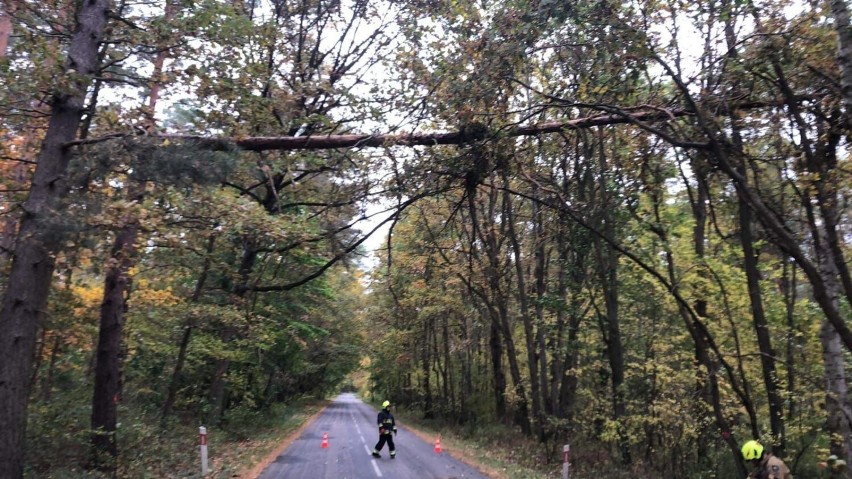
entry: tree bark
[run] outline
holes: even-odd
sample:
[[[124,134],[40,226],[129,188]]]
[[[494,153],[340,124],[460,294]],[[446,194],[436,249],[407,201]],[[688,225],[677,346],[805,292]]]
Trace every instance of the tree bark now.
[[[742,189],[737,189],[738,215],[740,243],[742,248],[746,278],[753,323],[760,353],[764,386],[766,390],[770,416],[769,420],[773,441],[773,454],[783,458],[785,454],[785,424],[783,399],[778,382],[775,354],[772,344],[761,292],[757,253],[754,247],[753,216],[752,208],[742,193]],[[731,141],[735,151],[745,153],[739,117],[736,111],[731,111],[728,116],[730,121]],[[738,57],[737,45],[734,31],[733,16],[729,15],[725,23],[725,32],[728,49],[727,56],[733,59]],[[750,184],[745,156],[741,153],[736,162],[736,170],[742,179],[744,188],[750,188]],[[725,4],[725,12],[730,13],[729,5]]]
[[[534,255],[535,259],[534,275],[536,300],[535,307],[535,317],[536,321],[535,336],[539,374],[542,408],[542,414],[553,414],[553,403],[548,392],[549,381],[547,376],[548,368],[547,348],[545,338],[545,304],[547,293],[547,288],[549,256],[546,247],[547,241],[545,224],[541,206],[539,202],[534,202],[533,207],[535,251]],[[546,438],[546,429],[542,421],[540,436],[543,442]],[[537,186],[535,190],[534,196],[537,196]]]
[[[0,221],[0,266],[8,264],[14,254],[14,246],[18,230],[19,222],[19,215],[12,213],[11,208],[5,212]],[[10,186],[14,189],[24,189],[28,184],[29,168],[26,162],[21,162],[13,167],[13,176]],[[29,161],[35,160],[30,147],[35,141],[32,134],[28,133],[24,142],[23,159]]]
[[[100,318],[91,419],[93,456],[93,467],[113,474],[117,464],[118,451],[116,434],[117,408],[121,398],[122,354],[123,329],[128,308],[127,303],[132,282],[129,269],[133,266],[139,227],[138,221],[132,213],[125,218],[126,224],[117,232],[107,263],[104,286],[104,294],[100,309]],[[131,182],[128,200],[138,202],[144,194],[144,185]]]
[[[763,305],[762,296],[760,288],[760,277],[757,254],[754,249],[750,207],[741,201],[739,207],[740,237],[744,258],[744,265],[751,308],[752,318],[759,349],[764,383],[767,395],[770,415],[769,419],[773,440],[773,454],[780,457],[784,457],[785,449],[785,434],[783,404],[783,399],[780,390],[775,362],[775,352],[772,346],[768,323]]]
[[[108,0],[89,0],[81,4],[77,17],[77,25],[69,46],[68,71],[75,79],[67,91],[53,93],[50,118],[28,197],[23,206],[25,214],[21,219],[9,281],[0,312],[0,329],[4,332],[0,337],[0,477],[13,479],[23,476],[23,443],[26,429],[28,384],[37,326],[45,310],[55,264],[55,254],[61,244],[61,234],[52,227],[52,219],[68,189],[64,177],[71,155],[66,145],[75,139],[83,111],[86,90],[97,67],[97,53],[107,19]]]
[[[741,244],[752,318],[760,354],[764,386],[766,391],[769,408],[769,419],[773,442],[773,454],[783,458],[785,454],[785,424],[783,399],[778,382],[775,355],[770,336],[769,327],[764,308],[760,286],[760,274],[758,266],[758,257],[754,247],[754,239],[752,213],[751,207],[741,194],[738,194],[738,216]],[[732,113],[731,118],[733,142],[738,151],[743,151],[743,144],[736,115]],[[748,178],[745,159],[740,159],[737,170],[747,184],[743,185],[748,187]]]
[[[502,362],[503,350],[499,322],[495,314],[489,314],[490,318],[489,350],[493,377],[493,390],[495,402],[495,413],[497,417],[501,419],[506,417],[507,408],[505,396],[507,385],[506,377]]]
[[[14,1],[7,1],[0,4],[0,58],[3,58],[7,56],[8,44],[13,30],[12,17],[17,7]]]
[[[444,410],[456,411],[456,399],[455,382],[452,364],[452,358],[450,351],[449,317],[445,316],[441,318],[441,339],[442,355],[444,363],[441,373],[443,380],[443,398]]]
[[[841,73],[842,98],[846,111],[847,124],[852,125],[852,25],[850,25],[850,17],[849,8],[847,0],[831,0],[831,9],[834,20],[834,24],[838,39],[838,53],[837,58]]]
[[[517,407],[515,411],[514,420],[524,434],[529,435],[531,431],[526,393],[521,377],[509,316],[508,299],[501,286],[501,279],[504,273],[502,260],[504,252],[501,247],[501,243],[491,221],[494,216],[498,203],[497,190],[493,188],[489,190],[489,196],[487,202],[487,219],[481,225],[477,218],[475,194],[476,190],[475,184],[468,192],[467,200],[473,228],[472,238],[477,238],[482,245],[486,258],[483,266],[485,278],[488,285],[488,293],[480,294],[487,303],[492,322],[492,361],[496,360],[496,353],[493,349],[497,343],[495,333],[500,333],[506,354],[517,400]],[[472,242],[471,253],[478,256],[476,248]],[[502,401],[505,407],[505,398],[497,398]],[[504,190],[504,199],[509,193]]]
[[[501,293],[500,282],[500,266],[501,249],[498,245],[493,228],[488,228],[488,232],[483,239],[483,243],[486,244],[490,267],[489,279],[497,308],[501,331],[506,349],[506,354],[509,364],[509,369],[517,399],[517,407],[515,411],[515,422],[525,435],[530,435],[532,430],[529,417],[528,402],[524,384],[521,376],[516,347],[514,341],[509,311],[508,298]],[[512,207],[506,201],[510,195],[507,189],[503,191],[503,202],[504,214],[508,214],[508,209]]]
[[[786,323],[787,327],[786,350],[787,387],[789,391],[795,391],[797,387],[797,380],[796,369],[797,359],[796,352],[803,350],[804,345],[797,337],[796,333],[797,329],[795,312],[796,292],[798,285],[796,277],[796,266],[789,261],[785,259],[784,263],[782,281],[782,293],[784,298]],[[798,412],[797,401],[789,401],[787,413],[788,420],[793,421]]]
[[[515,219],[514,207],[510,195],[504,194],[504,206],[507,228],[507,234],[512,248],[516,277],[516,289],[525,336],[527,356],[527,364],[529,373],[532,404],[532,415],[535,428],[540,440],[544,439],[543,434],[544,430],[543,426],[544,420],[542,412],[542,403],[541,398],[542,392],[539,375],[544,374],[545,370],[540,370],[536,356],[537,344],[529,306],[529,297],[526,284],[526,274],[524,270],[525,261],[523,257],[520,244],[514,227]],[[504,185],[508,191],[509,181],[504,169],[502,173]]]
[[[424,419],[432,419],[434,416],[433,408],[434,408],[432,395],[431,374],[432,358],[430,353],[431,345],[431,338],[434,334],[430,319],[423,326],[422,348],[421,353],[422,382],[421,387],[424,395],[423,400],[423,409]]]
[[[219,358],[215,362],[213,375],[210,388],[210,406],[209,421],[214,424],[218,424],[222,417],[224,411],[225,405],[226,385],[227,387],[226,375],[230,365],[229,359]],[[226,332],[222,335],[223,342],[227,342],[231,340],[234,335]]]
[[[600,237],[595,237],[594,243],[597,262],[597,271],[605,303],[605,314],[606,348],[611,374],[611,390],[614,421],[618,424],[619,434],[619,447],[622,461],[626,464],[631,462],[629,443],[622,422],[626,415],[624,383],[625,377],[624,348],[621,336],[618,293],[618,267],[619,255],[610,243],[604,243]],[[598,172],[597,197],[593,196],[596,204],[598,228],[607,239],[615,240],[616,220],[611,212],[618,206],[611,200],[609,188],[611,167],[608,163],[605,151],[603,134],[600,133],[598,145]]]
[[[498,274],[495,270],[499,268],[499,262],[494,265],[493,256],[487,253],[493,246],[492,235],[483,236],[479,225],[475,199],[473,191],[468,193],[468,211],[470,215],[470,223],[472,230],[470,234],[470,254],[481,266],[488,285],[488,291],[478,289],[471,279],[462,278],[471,293],[482,301],[481,314],[488,319],[490,325],[489,338],[489,349],[493,379],[493,389],[495,405],[495,414],[501,421],[506,417],[507,411],[506,396],[507,382],[503,362],[503,341],[500,314],[495,303],[501,301],[502,293],[500,289]],[[480,240],[485,247],[488,258],[483,261],[475,244],[475,240]],[[490,195],[489,208],[494,208],[496,190],[491,190]],[[468,266],[471,277],[475,272],[472,261]]]
[[[457,353],[461,370],[460,381],[461,381],[459,399],[460,422],[464,424],[469,422],[470,418],[470,410],[469,399],[473,397],[474,386],[473,385],[473,360],[476,350],[477,345],[471,340],[469,323],[467,315],[463,315],[459,318],[460,322],[460,332],[462,341],[465,347],[459,348]]]
[[[586,280],[586,262],[591,245],[584,229],[570,226],[570,217],[561,209],[557,212],[562,233],[557,238],[560,259],[559,290],[559,298],[567,304],[567,320],[566,331],[560,331],[559,338],[568,335],[556,350],[561,363],[559,367],[554,367],[554,387],[556,405],[555,409],[557,417],[565,417],[570,424],[573,419],[573,410],[578,382],[577,373],[568,373],[576,369],[579,363],[580,349],[578,345],[579,329],[584,313],[581,313],[581,296]],[[571,187],[576,188],[576,196],[580,204],[587,204],[589,195],[588,190],[592,185],[587,163],[579,153],[574,159],[573,172],[569,172],[568,161],[564,157],[560,163],[561,178],[560,193],[565,198],[569,197]],[[557,312],[560,327],[566,313],[561,309]]]
[[[826,410],[827,414],[828,430],[831,434],[830,452],[848,463],[852,458],[852,412],[849,403],[848,381],[846,375],[844,352],[838,332],[825,321],[822,326],[820,332],[820,340],[822,344],[826,383]],[[827,286],[829,298],[835,305],[839,305],[840,286],[836,279],[837,273],[833,259],[829,253],[824,250],[821,259],[821,265]],[[832,471],[830,477],[850,477],[851,471],[844,473],[839,473]]]

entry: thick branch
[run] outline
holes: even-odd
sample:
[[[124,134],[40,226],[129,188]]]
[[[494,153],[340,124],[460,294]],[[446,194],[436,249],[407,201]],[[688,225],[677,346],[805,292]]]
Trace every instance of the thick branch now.
[[[408,134],[390,135],[335,135],[300,137],[252,137],[239,139],[234,142],[240,148],[251,151],[280,150],[317,150],[343,148],[374,147],[456,145],[470,142],[469,138],[460,132],[441,133]],[[630,123],[637,121],[656,121],[670,119],[671,115],[657,111],[648,111],[625,116],[621,115],[602,114],[563,122],[552,122],[535,125],[517,127],[503,134],[509,137],[530,136],[560,132],[565,130],[589,128],[595,126]],[[221,139],[206,137],[177,135],[171,136],[166,135],[162,137],[172,140],[207,142],[221,142]],[[684,116],[692,114],[685,111],[671,112],[673,116]]]
[[[244,150],[255,151],[280,150],[284,151],[371,147],[456,145],[467,143],[471,140],[461,132],[440,133],[367,135],[322,135],[298,137],[293,136],[271,137],[249,137],[232,140],[227,138],[192,135],[157,135],[153,137],[171,141],[194,141],[202,144],[221,145],[225,143],[231,143]],[[566,121],[520,126],[501,132],[500,136],[511,137],[531,136],[599,126],[622,124],[631,124],[643,126],[648,122],[669,121],[680,117],[695,116],[694,111],[685,109],[668,109],[648,107],[617,109],[608,107],[609,112]],[[751,101],[732,104],[717,102],[716,110],[721,113],[731,109],[749,109],[782,106],[780,101]],[[102,142],[117,137],[117,135],[109,135],[105,137],[75,141],[65,145],[69,147]]]

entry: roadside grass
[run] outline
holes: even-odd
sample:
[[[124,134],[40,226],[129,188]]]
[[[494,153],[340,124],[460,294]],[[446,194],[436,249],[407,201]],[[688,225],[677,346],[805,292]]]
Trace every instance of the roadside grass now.
[[[219,426],[207,426],[210,473],[204,478],[255,478],[287,443],[288,438],[298,437],[299,429],[309,423],[312,417],[324,408],[328,401],[307,400],[289,405],[275,405],[269,412],[231,411]],[[118,431],[120,456],[116,477],[132,479],[201,478],[198,425],[176,419],[170,420],[165,428],[160,428],[157,416],[127,409],[121,414],[125,419]],[[73,414],[81,416],[67,421],[69,428],[56,434],[48,434],[37,427],[31,433],[26,479],[101,479],[107,476],[85,469],[88,451],[88,435],[83,414]],[[56,426],[56,417],[50,416],[51,424]],[[43,419],[36,415],[35,426]]]

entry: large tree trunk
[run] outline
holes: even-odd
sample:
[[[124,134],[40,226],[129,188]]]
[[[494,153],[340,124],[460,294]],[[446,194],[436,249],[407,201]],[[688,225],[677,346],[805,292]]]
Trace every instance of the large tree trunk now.
[[[186,359],[189,344],[195,324],[195,318],[190,318],[185,325],[179,346],[178,354],[168,387],[166,400],[164,402],[163,409],[161,415],[161,424],[165,424],[165,421],[172,412],[176,398],[181,375]]]
[[[597,271],[605,303],[604,330],[607,334],[605,340],[611,375],[613,418],[618,425],[619,433],[619,446],[622,462],[631,463],[629,443],[625,430],[625,426],[622,422],[626,415],[624,383],[625,377],[624,350],[621,336],[618,294],[618,253],[610,242],[604,242],[597,235],[594,242],[597,264]],[[600,230],[605,238],[615,241],[615,219],[611,212],[618,206],[611,200],[609,188],[610,179],[609,174],[611,170],[604,149],[604,134],[600,133],[598,145],[598,172],[599,182],[597,186],[598,194],[595,198],[597,210],[596,215]]]
[[[783,404],[783,399],[779,389],[775,360],[776,356],[772,346],[768,323],[763,305],[759,282],[760,278],[757,254],[754,249],[751,219],[751,210],[747,204],[740,202],[739,206],[740,236],[744,258],[744,265],[751,308],[752,318],[759,349],[764,383],[769,404],[770,424],[773,440],[773,454],[784,458],[785,444],[785,426]]]
[[[544,374],[544,370],[540,370],[536,355],[537,345],[529,305],[529,297],[526,284],[525,262],[523,257],[519,240],[514,227],[515,217],[514,208],[510,195],[504,194],[504,208],[508,235],[513,253],[516,276],[516,287],[518,299],[520,306],[520,314],[524,329],[527,355],[527,364],[529,373],[532,404],[532,414],[535,428],[540,440],[544,439],[543,434],[544,430],[543,426],[544,420],[542,412],[542,403],[541,398],[542,392],[539,375]],[[502,173],[504,186],[509,190],[509,181],[504,169]]]
[[[493,188],[489,191],[489,197],[486,205],[487,213],[482,225],[477,219],[476,204],[475,198],[476,188],[474,184],[468,191],[468,204],[473,230],[472,238],[479,239],[487,259],[483,266],[489,292],[479,294],[487,304],[492,321],[492,361],[496,359],[496,353],[493,349],[497,343],[495,334],[499,332],[506,349],[506,354],[517,400],[517,407],[515,411],[515,422],[521,429],[524,434],[529,435],[531,431],[525,388],[521,378],[509,315],[508,299],[501,287],[501,280],[503,273],[503,252],[498,234],[491,221],[495,214],[498,203],[497,190]],[[471,253],[478,258],[476,247],[472,241]],[[503,195],[509,195],[505,190]]]
[[[221,419],[224,412],[226,395],[227,380],[226,375],[230,365],[229,359],[220,358],[215,361],[213,377],[211,382],[210,391],[210,404],[211,406],[208,421],[213,424],[218,424]],[[229,342],[231,338],[226,336],[222,337],[225,342]]]
[[[450,341],[449,316],[445,316],[441,319],[442,339],[442,355],[444,359],[444,366],[442,370],[443,383],[444,387],[443,392],[443,400],[444,410],[457,411],[456,394],[456,382],[452,360]]]
[[[742,251],[753,324],[755,329],[760,355],[764,385],[766,391],[770,415],[769,419],[773,442],[773,454],[779,457],[784,457],[786,443],[783,399],[778,382],[775,351],[772,346],[768,323],[764,309],[760,284],[760,274],[758,266],[758,255],[754,248],[754,239],[752,210],[742,194],[738,194],[738,218]],[[730,116],[731,126],[731,137],[736,151],[745,152],[738,116],[733,112]],[[743,179],[745,188],[749,186],[749,180],[745,158],[740,157],[737,163],[737,171]]]
[[[8,265],[8,261],[14,256],[14,244],[17,235],[19,216],[8,211],[0,218],[0,266]],[[13,189],[25,189],[28,183],[29,169],[26,163],[23,161],[13,167],[13,176],[10,185]],[[32,134],[28,134],[24,143],[23,156],[23,160],[30,161],[35,158],[29,153],[31,150],[30,145],[35,142]]]
[[[831,434],[830,452],[850,464],[852,460],[852,416],[852,409],[849,405],[848,382],[845,369],[844,350],[838,332],[826,320],[821,327],[820,338],[823,349],[823,355],[826,383],[826,406],[828,430]],[[829,296],[835,305],[839,304],[840,286],[837,280],[837,272],[829,251],[823,250],[821,254],[821,269],[825,278]],[[842,473],[831,471],[831,477],[852,477],[852,469]]]
[[[471,255],[481,266],[488,285],[488,291],[478,289],[472,280],[465,280],[470,293],[480,298],[482,302],[481,310],[490,323],[489,348],[493,380],[493,386],[495,405],[495,412],[498,419],[502,420],[506,418],[507,412],[506,392],[507,382],[503,362],[503,342],[501,316],[496,303],[501,301],[503,295],[500,289],[499,276],[499,260],[495,265],[494,256],[490,254],[490,250],[496,246],[493,233],[483,235],[479,224],[474,189],[468,192],[468,209],[472,230],[470,234]],[[475,243],[475,239],[481,241],[488,258],[483,262]],[[493,210],[496,199],[496,190],[491,190],[489,200],[489,213]],[[468,266],[472,277],[475,273],[472,261]],[[493,214],[488,214],[489,219]]]
[[[785,353],[787,376],[786,375],[788,391],[796,391],[798,382],[796,373],[797,353],[804,349],[803,341],[797,337],[797,330],[795,305],[797,296],[796,291],[798,287],[796,276],[796,266],[789,261],[785,259],[783,269],[783,273],[781,286],[784,299],[786,324],[787,328],[786,341],[786,349]],[[789,401],[787,415],[788,421],[793,421],[798,412],[797,401]]]
[[[549,386],[546,392],[550,406],[548,413],[561,418],[562,410],[559,400],[558,393],[563,374],[564,359],[563,350],[565,346],[566,316],[564,307],[560,307],[555,311],[556,323],[556,330],[551,345],[553,353],[550,368]],[[558,259],[556,272],[557,276],[556,297],[561,301],[565,301],[567,306],[567,270],[568,258],[566,242],[564,238],[565,234],[561,232],[556,238]],[[560,222],[560,231],[564,228]]]
[[[694,342],[696,359],[706,372],[706,381],[707,395],[704,399],[712,408],[718,430],[724,433],[723,438],[733,456],[739,477],[746,477],[748,473],[740,451],[740,446],[730,432],[732,428],[724,409],[720,388],[718,371],[722,369],[719,360],[715,360],[711,354],[710,340],[697,322],[697,314],[694,318],[683,304],[678,309],[681,317]],[[666,259],[668,264],[667,269],[671,284],[676,284],[677,277],[675,273],[674,258],[667,246]],[[751,404],[745,404],[747,409],[751,409]]]
[[[532,430],[529,418],[528,402],[524,384],[520,371],[517,349],[514,342],[513,331],[510,318],[508,299],[502,292],[500,286],[500,279],[501,249],[495,236],[496,232],[492,228],[488,228],[488,232],[483,239],[490,262],[489,277],[491,291],[494,296],[506,351],[506,356],[509,363],[509,371],[513,382],[517,403],[515,414],[515,422],[525,435],[530,435]],[[512,208],[507,200],[510,195],[507,189],[503,191],[503,200],[504,214],[508,214],[508,208]]]
[[[611,373],[611,388],[613,412],[613,420],[619,424],[619,447],[623,463],[629,463],[631,459],[628,439],[625,432],[625,425],[621,424],[626,415],[625,394],[624,388],[625,370],[623,345],[621,337],[618,297],[617,272],[618,253],[610,246],[602,244],[601,240],[596,240],[597,265],[599,278],[604,297],[605,311],[603,318],[605,324],[603,329],[607,332],[606,341],[606,351]],[[607,225],[611,224],[613,220],[606,220]]]
[[[850,17],[849,8],[847,0],[831,0],[831,9],[834,20],[834,25],[837,32],[838,42],[838,62],[841,72],[841,82],[843,101],[846,110],[847,120],[848,124],[852,125],[852,25],[850,25]]]
[[[517,357],[517,350],[515,346],[509,316],[508,307],[505,300],[500,299],[498,302],[498,314],[500,321],[500,328],[506,347],[506,354],[509,364],[509,370],[513,382],[515,394],[517,398],[517,404],[515,412],[515,422],[520,428],[525,435],[530,435],[532,430],[529,418],[529,414],[527,398],[523,381],[521,375]]]
[[[93,433],[92,442],[95,458],[95,466],[101,469],[112,471],[118,455],[115,427],[117,420],[117,406],[121,392],[121,348],[125,316],[131,283],[129,276],[136,250],[135,242],[138,235],[139,223],[137,218],[128,216],[123,227],[117,234],[108,263],[101,312],[98,349],[95,373],[95,384],[91,420]],[[161,45],[161,49],[155,58],[151,92],[147,107],[152,113],[159,98],[160,78],[168,50]],[[139,203],[145,198],[145,181],[128,178],[128,201]],[[87,135],[98,97],[97,84],[88,113],[80,137]],[[170,1],[166,3],[165,22],[171,20],[175,11]],[[146,121],[145,128],[153,130],[154,122],[152,114]],[[105,48],[100,53],[102,58],[107,53]]]
[[[559,367],[554,366],[554,390],[555,412],[557,416],[566,418],[571,425],[578,381],[577,374],[569,371],[575,371],[579,363],[580,349],[578,343],[580,323],[585,313],[581,312],[581,296],[586,280],[586,260],[592,243],[588,239],[588,233],[584,228],[570,226],[570,217],[561,209],[558,213],[560,227],[563,231],[557,238],[559,253],[559,298],[567,303],[567,336],[556,350],[557,358],[554,363],[561,362]],[[576,196],[580,204],[588,204],[588,190],[593,186],[583,155],[577,154],[571,172],[567,160],[563,157],[560,164],[560,170],[562,175],[561,194],[568,198],[572,187],[577,188]],[[563,308],[557,312],[560,326],[564,320]],[[560,341],[566,333],[560,330],[559,335]],[[555,386],[558,381],[558,392]]]
[[[471,340],[470,328],[467,315],[461,315],[459,319],[460,321],[460,331],[462,343],[467,346],[458,349],[457,354],[461,370],[459,402],[460,420],[462,424],[468,423],[470,419],[470,410],[469,399],[473,397],[474,386],[473,385],[473,360],[478,343],[474,344]]]
[[[75,138],[83,111],[86,90],[97,67],[98,46],[103,34],[107,18],[108,0],[88,0],[80,4],[76,28],[69,47],[68,64],[71,77],[76,78],[69,90],[55,94],[52,101],[49,123],[20,225],[9,282],[0,312],[0,388],[0,477],[13,479],[23,476],[23,447],[26,425],[30,375],[37,325],[46,308],[55,262],[54,256],[61,243],[61,234],[54,229],[52,219],[68,189],[64,177],[71,155],[65,145]]]
[[[705,240],[708,211],[707,205],[709,197],[708,185],[707,184],[709,171],[706,163],[698,161],[691,161],[691,167],[696,181],[695,198],[690,192],[690,204],[694,219],[693,236],[693,247],[698,262],[702,265],[704,264],[706,250]],[[694,307],[696,314],[703,318],[708,316],[708,302],[702,295],[695,300]]]
[[[547,349],[545,338],[545,303],[547,292],[547,287],[549,255],[546,249],[547,238],[545,233],[546,229],[540,202],[533,202],[533,212],[535,228],[535,266],[534,270],[536,301],[535,305],[536,331],[535,339],[537,347],[536,357],[539,363],[538,368],[540,372],[539,377],[543,409],[542,414],[553,414],[553,403],[548,392],[549,383],[547,374],[548,370]],[[540,435],[544,441],[546,431],[542,420]]]
[[[8,44],[13,30],[12,17],[16,9],[16,4],[12,1],[7,1],[0,4],[0,59],[7,55]]]
[[[490,356],[493,378],[493,388],[495,403],[495,413],[498,418],[502,419],[506,417],[507,408],[505,395],[507,386],[507,381],[502,361],[503,353],[503,349],[499,322],[495,313],[489,315],[491,320],[490,325],[489,344]]]
[[[838,290],[838,294],[845,295],[847,305],[852,306],[852,279],[844,253],[843,228],[842,219],[844,215],[839,205],[843,205],[844,201],[838,193],[839,186],[837,178],[842,174],[838,167],[837,154],[837,149],[841,142],[843,136],[837,131],[819,132],[820,142],[815,146],[813,154],[807,156],[807,170],[813,176],[814,194],[820,213],[822,228],[818,228],[816,221],[812,221],[811,230],[820,232],[813,235],[821,237],[814,242],[821,245],[825,255],[833,260],[832,274],[839,278],[839,283],[835,286]],[[838,280],[831,280],[833,285]],[[806,201],[812,201],[809,196]]]
[[[431,369],[433,359],[430,354],[431,342],[431,338],[434,334],[432,322],[431,320],[426,320],[423,326],[422,349],[421,354],[422,380],[421,389],[423,393],[423,414],[424,419],[432,419],[434,416],[433,410],[434,406],[433,403],[431,379]]]
[[[10,190],[22,190],[27,187],[30,174],[29,163],[35,163],[35,151],[37,139],[34,128],[27,128],[22,132],[24,139],[20,154],[21,161],[12,168],[12,181],[6,185]],[[0,220],[0,268],[6,268],[13,255],[14,245],[18,227],[19,216],[10,212],[15,210],[11,207],[6,209]],[[12,0],[0,3],[0,59],[8,56],[8,42],[14,30],[12,18],[18,7],[17,2]],[[33,100],[32,105],[33,109],[48,115],[48,106],[39,100]],[[48,59],[47,64],[53,64]],[[13,196],[13,193],[6,193]]]
[[[565,338],[557,343],[557,356],[552,365],[554,371],[553,376],[552,392],[555,404],[554,412],[556,416],[568,419],[570,424],[572,418],[578,380],[576,369],[579,365],[580,349],[578,338],[581,321],[585,313],[581,312],[581,303],[580,294],[583,288],[586,273],[585,268],[586,251],[582,249],[574,252],[573,261],[569,260],[567,240],[561,236],[558,240],[560,245],[560,261],[559,298],[567,302],[567,319],[562,307],[557,313],[560,329],[563,322],[568,322],[564,327],[566,331],[558,331],[559,338]],[[570,272],[565,271],[565,265],[570,265]],[[563,219],[561,224],[565,224],[568,219]],[[581,248],[586,246],[577,246]]]
[[[131,282],[130,269],[133,264],[133,257],[136,249],[135,244],[138,234],[138,224],[134,218],[128,218],[130,222],[117,233],[111,252],[106,271],[104,287],[104,295],[100,310],[100,319],[91,420],[94,468],[114,473],[118,454],[116,433],[117,409],[121,394],[122,354],[123,329],[127,308],[127,299],[130,293]],[[132,200],[138,200],[144,187],[139,192],[130,194]]]

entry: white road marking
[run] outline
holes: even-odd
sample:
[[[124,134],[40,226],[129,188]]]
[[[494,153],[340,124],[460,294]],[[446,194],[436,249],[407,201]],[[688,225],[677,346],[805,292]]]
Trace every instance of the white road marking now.
[[[350,415],[352,419],[359,436],[361,440],[365,445],[366,447],[366,441],[364,438],[357,420],[355,417],[354,413],[350,412]]]
[[[359,423],[355,416],[353,412],[350,411],[350,415],[367,454],[371,454],[372,452],[369,448],[360,428]],[[383,476],[375,460],[370,460],[377,477],[383,477]]]
[[[382,474],[378,467],[378,466],[375,460],[371,460],[371,463],[377,476],[382,478]],[[370,454],[371,452],[367,446],[366,444],[364,445],[366,453]]]

